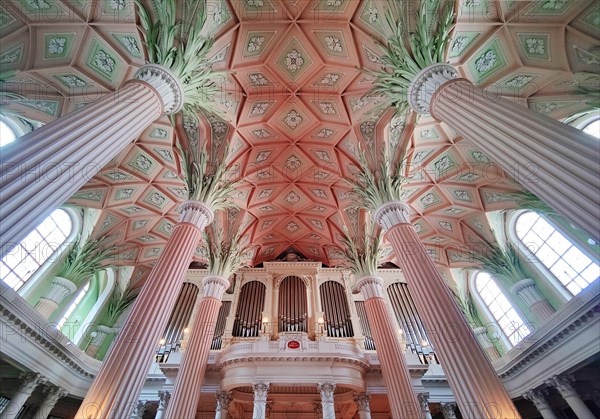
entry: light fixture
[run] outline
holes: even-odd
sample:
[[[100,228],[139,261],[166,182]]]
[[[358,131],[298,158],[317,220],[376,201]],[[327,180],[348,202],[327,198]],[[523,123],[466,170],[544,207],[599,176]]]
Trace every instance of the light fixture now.
[[[183,332],[184,334],[188,334],[189,332],[189,328],[185,327],[187,328],[184,328]]]
[[[165,339],[163,338],[161,339],[160,339],[159,343],[161,346],[165,344]]]
[[[263,330],[263,334],[266,334],[266,327],[269,322],[269,318],[268,317],[264,317],[262,318]]]

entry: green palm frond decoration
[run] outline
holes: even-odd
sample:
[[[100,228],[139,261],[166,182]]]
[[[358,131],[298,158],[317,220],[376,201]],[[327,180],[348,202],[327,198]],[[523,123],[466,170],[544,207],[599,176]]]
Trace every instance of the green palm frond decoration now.
[[[228,278],[242,266],[244,261],[243,256],[247,249],[244,247],[240,246],[240,236],[238,231],[227,237],[223,228],[215,225],[218,223],[213,223],[204,232],[205,247],[208,261],[207,264],[209,274],[212,275]]]
[[[107,309],[106,315],[102,321],[106,325],[111,328],[117,321],[122,314],[134,301],[137,297],[140,291],[140,288],[127,288],[123,289],[117,286],[113,291]]]
[[[220,160],[216,158],[212,159],[208,153],[206,144],[196,153],[186,150],[178,143],[182,156],[182,162],[184,173],[184,179],[188,192],[188,196],[190,200],[195,200],[204,203],[214,211],[227,208],[233,205],[230,199],[230,195],[235,189],[237,181],[232,179],[228,179],[227,168],[224,158]],[[222,154],[225,156],[229,155],[227,147]]]
[[[203,109],[213,113],[221,113],[214,105],[220,89],[216,82],[218,72],[212,71],[212,65],[207,56],[214,43],[214,38],[202,34],[207,18],[207,5],[204,0],[200,0],[186,4],[191,4],[190,10],[186,10],[181,14],[185,17],[181,20],[176,19],[176,7],[179,0],[163,0],[154,8],[155,20],[139,0],[135,0],[137,10],[148,55],[149,62],[167,67],[179,78],[184,88],[184,109],[192,111]]]
[[[357,175],[358,181],[347,179],[353,189],[353,193],[358,197],[359,206],[367,210],[375,210],[387,202],[396,201],[401,201],[403,185],[408,181],[405,175],[406,167],[406,149],[400,152],[399,156],[395,162],[391,162],[386,148],[384,148],[378,171],[372,169],[359,145],[358,152],[359,156],[360,171]]]
[[[375,85],[368,95],[384,97],[384,102],[378,106],[386,109],[392,107],[401,113],[408,108],[407,95],[409,86],[419,72],[430,65],[443,62],[450,39],[449,35],[452,28],[455,16],[453,8],[453,1],[447,1],[444,7],[437,13],[439,0],[422,0],[417,15],[416,30],[409,34],[409,26],[406,16],[410,14],[406,10],[402,10],[400,4],[404,3],[396,0],[389,0],[385,18],[386,23],[391,33],[384,45],[376,41],[384,51],[381,59],[383,63],[382,69],[378,71],[363,70],[375,78]]]
[[[578,86],[578,94],[585,97],[588,100],[585,102],[591,109],[600,109],[600,90],[598,87],[594,88],[589,88],[582,86]]]
[[[522,191],[510,193],[506,196],[514,200],[519,208],[528,209],[535,211],[544,215],[551,216],[555,216],[559,215],[555,210],[542,200],[534,194],[526,190],[522,190]]]
[[[82,243],[80,239],[73,245],[62,264],[60,269],[55,275],[66,278],[78,285],[82,284],[85,279],[91,276],[97,271],[105,267],[102,263],[118,254],[119,246],[112,246],[104,248],[103,246],[107,236],[102,237],[94,240],[88,240]]]
[[[481,269],[502,282],[509,287],[519,281],[529,277],[517,250],[512,245],[508,244],[502,246],[498,244],[487,243],[484,250],[480,252],[476,251],[471,252],[471,259],[481,264]]]
[[[344,226],[344,233],[341,242],[344,246],[343,252],[345,257],[347,266],[354,274],[358,278],[366,276],[376,275],[380,260],[382,256],[382,251],[383,233],[380,227],[374,223],[366,221],[363,225],[363,229],[357,237],[352,237],[349,231]]]
[[[479,317],[477,310],[470,294],[466,286],[458,286],[458,292],[453,292],[459,307],[465,316],[467,320],[473,328],[482,327],[483,324]]]

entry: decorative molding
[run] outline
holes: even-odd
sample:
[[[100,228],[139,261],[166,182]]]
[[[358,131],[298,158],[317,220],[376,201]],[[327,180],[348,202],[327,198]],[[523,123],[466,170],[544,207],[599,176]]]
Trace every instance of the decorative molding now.
[[[203,291],[203,298],[215,298],[221,300],[223,295],[230,285],[230,282],[226,278],[218,276],[210,275],[205,277],[202,281]]]
[[[179,208],[180,217],[179,222],[182,223],[190,223],[202,230],[214,220],[214,211],[206,205],[198,201],[190,201],[183,202]]]
[[[355,292],[359,292],[363,294],[366,301],[372,298],[383,298],[384,296],[383,288],[384,282],[382,278],[378,276],[364,276],[366,277],[359,278],[354,288]]]
[[[183,108],[184,102],[184,90],[183,86],[177,77],[168,69],[162,66],[155,64],[146,64],[138,69],[134,76],[135,79],[143,81],[149,84],[155,89],[162,99],[164,112],[167,115],[175,114]]]
[[[452,65],[442,63],[428,66],[417,74],[414,80],[410,85],[408,91],[408,103],[413,110],[420,114],[429,114],[431,101],[434,94],[442,85],[451,80],[460,77],[457,71]]]
[[[386,231],[399,224],[410,224],[410,208],[404,203],[397,201],[393,201],[384,204],[375,211],[372,218]]]

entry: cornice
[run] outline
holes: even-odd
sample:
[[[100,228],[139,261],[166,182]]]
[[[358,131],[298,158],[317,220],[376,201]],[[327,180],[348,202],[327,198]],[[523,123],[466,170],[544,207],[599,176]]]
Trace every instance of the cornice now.
[[[513,376],[534,362],[539,363],[541,358],[552,349],[555,349],[574,335],[582,328],[600,316],[600,295],[598,288],[598,280],[566,304],[535,332],[527,337],[504,356],[493,363],[498,375],[503,379]]]
[[[81,350],[64,335],[54,328],[54,324],[48,322],[21,297],[13,290],[4,283],[0,283],[0,314],[2,322],[20,332],[20,346],[16,347],[8,342],[8,336],[4,336],[4,341],[2,347],[2,352],[9,357],[12,357],[11,350],[20,352],[24,350],[22,342],[28,340],[33,345],[41,349],[62,365],[91,383],[91,379],[95,377],[99,370],[102,362],[91,357]],[[36,370],[35,365],[24,365],[27,367]]]

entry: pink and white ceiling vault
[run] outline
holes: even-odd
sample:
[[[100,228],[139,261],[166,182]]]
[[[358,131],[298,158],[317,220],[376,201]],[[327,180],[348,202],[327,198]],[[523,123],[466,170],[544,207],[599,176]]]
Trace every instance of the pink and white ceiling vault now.
[[[209,26],[216,39],[212,52],[213,69],[232,71],[218,80],[224,91],[220,105],[224,119],[201,115],[180,119],[174,129],[167,119],[157,121],[71,198],[68,203],[101,210],[94,235],[109,235],[113,243],[123,243],[122,264],[150,267],[161,253],[175,225],[177,205],[186,198],[175,134],[218,145],[228,143],[230,174],[244,179],[233,198],[239,207],[220,217],[226,228],[243,231],[243,242],[250,245],[254,265],[273,259],[290,249],[331,266],[340,265],[339,239],[342,225],[355,226],[364,222],[365,215],[353,207],[355,200],[345,179],[354,177],[359,149],[375,160],[381,157],[382,144],[387,141],[393,149],[408,143],[411,175],[403,196],[413,209],[413,223],[442,271],[467,264],[461,247],[480,237],[493,240],[485,212],[514,207],[506,193],[519,189],[510,175],[499,170],[488,158],[445,126],[427,117],[392,117],[392,111],[374,113],[377,100],[366,96],[372,80],[357,68],[379,68],[379,43],[386,39],[383,14],[388,0],[209,0]],[[585,108],[585,98],[577,94],[579,85],[598,85],[600,3],[589,0],[464,0],[457,3],[458,17],[447,58],[466,77],[489,90],[491,96],[499,94],[560,119]],[[144,49],[136,21],[133,0],[5,0],[0,6],[0,63],[3,69],[20,71],[2,87],[26,97],[5,105],[30,119],[46,122],[86,105],[97,96],[112,91],[131,76],[144,61]],[[390,248],[385,260],[394,261]],[[202,251],[199,247],[196,258],[202,262]]]

